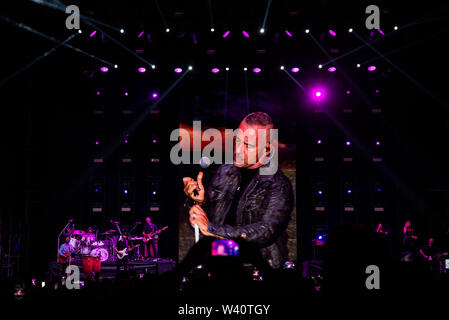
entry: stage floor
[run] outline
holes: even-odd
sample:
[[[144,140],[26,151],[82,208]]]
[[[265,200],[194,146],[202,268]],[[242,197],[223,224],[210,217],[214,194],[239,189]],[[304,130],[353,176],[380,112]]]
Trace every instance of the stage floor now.
[[[128,263],[129,272],[138,275],[143,275],[148,273],[153,274],[162,274],[175,268],[176,264],[174,260],[163,258],[152,258],[145,260],[130,260]],[[101,263],[100,280],[105,279],[114,279],[116,276],[116,271],[117,265],[116,261],[106,261]],[[53,280],[54,277],[58,278],[60,273],[60,264],[53,260],[50,264],[50,275]],[[80,269],[80,276],[81,280],[86,280],[86,275],[83,269],[82,259],[73,259],[72,264],[78,266]]]

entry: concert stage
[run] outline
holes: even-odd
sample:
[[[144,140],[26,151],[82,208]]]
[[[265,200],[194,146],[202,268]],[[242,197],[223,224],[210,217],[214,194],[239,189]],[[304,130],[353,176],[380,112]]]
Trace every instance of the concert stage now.
[[[128,265],[130,274],[133,275],[138,276],[146,274],[162,274],[175,268],[176,262],[170,259],[161,258],[148,259],[143,261],[140,260],[136,261],[129,261]],[[101,263],[100,280],[105,279],[114,279],[116,276],[116,261],[107,261]],[[50,271],[49,273],[51,281],[59,277],[59,270],[60,264],[53,260],[50,264]],[[81,280],[86,280],[86,275],[83,269],[82,259],[74,259],[71,265],[77,265],[80,269],[80,276]]]

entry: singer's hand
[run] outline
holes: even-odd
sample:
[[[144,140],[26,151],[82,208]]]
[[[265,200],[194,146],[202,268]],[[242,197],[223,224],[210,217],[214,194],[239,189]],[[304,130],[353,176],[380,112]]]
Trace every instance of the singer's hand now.
[[[200,231],[203,235],[208,236],[214,236],[214,235],[208,232],[208,225],[209,225],[207,216],[204,210],[198,205],[195,205],[190,209],[189,214],[189,222],[190,222],[192,226],[197,225],[198,225]]]
[[[184,187],[184,191],[186,195],[200,205],[204,204],[205,195],[205,191],[204,187],[202,183],[203,173],[199,172],[198,176],[196,181],[189,177],[184,177],[183,179]],[[195,195],[194,190],[198,191]]]

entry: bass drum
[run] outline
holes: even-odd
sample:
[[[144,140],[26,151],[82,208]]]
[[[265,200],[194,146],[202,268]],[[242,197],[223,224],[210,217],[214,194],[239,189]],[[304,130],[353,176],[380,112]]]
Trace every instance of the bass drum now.
[[[96,248],[92,250],[90,256],[93,257],[99,257],[102,263],[108,260],[109,256],[109,254],[107,250],[103,248]]]

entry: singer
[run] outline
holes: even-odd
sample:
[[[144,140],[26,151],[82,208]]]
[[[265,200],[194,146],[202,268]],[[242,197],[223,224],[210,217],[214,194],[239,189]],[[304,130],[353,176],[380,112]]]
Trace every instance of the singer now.
[[[198,225],[200,232],[206,236],[230,239],[242,238],[258,244],[263,258],[274,268],[282,267],[288,255],[286,230],[293,207],[293,196],[292,187],[287,177],[278,169],[273,175],[260,174],[260,167],[269,165],[269,160],[277,150],[275,146],[276,141],[265,139],[266,143],[259,143],[257,136],[258,130],[266,130],[267,136],[274,127],[272,119],[268,114],[261,112],[254,112],[245,117],[240,124],[235,143],[234,164],[224,164],[219,167],[207,191],[202,183],[203,173],[198,174],[197,180],[187,177],[183,177],[184,191],[187,196],[197,203],[189,209],[189,220],[192,226]],[[256,164],[247,160],[256,158]],[[251,145],[250,141],[257,141]]]

